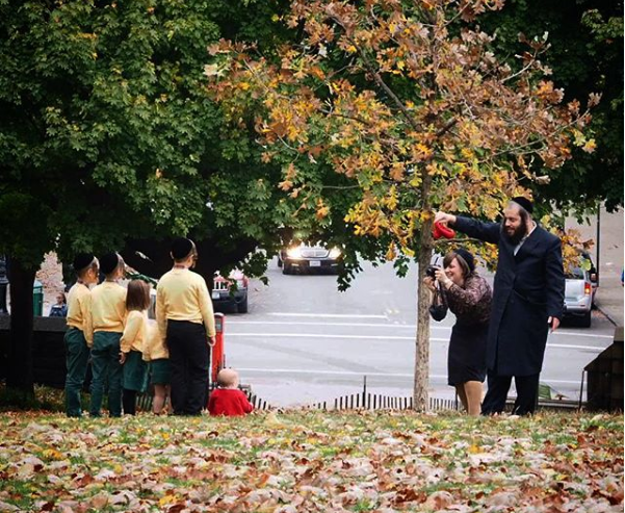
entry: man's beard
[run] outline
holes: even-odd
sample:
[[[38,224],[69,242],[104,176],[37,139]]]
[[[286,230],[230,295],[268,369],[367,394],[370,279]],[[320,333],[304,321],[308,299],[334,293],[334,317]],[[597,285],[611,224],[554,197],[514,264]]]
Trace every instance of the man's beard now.
[[[521,241],[527,234],[527,227],[525,223],[521,223],[521,225],[515,229],[513,233],[509,234],[504,224],[503,231],[504,235],[507,240],[514,246],[518,245]]]

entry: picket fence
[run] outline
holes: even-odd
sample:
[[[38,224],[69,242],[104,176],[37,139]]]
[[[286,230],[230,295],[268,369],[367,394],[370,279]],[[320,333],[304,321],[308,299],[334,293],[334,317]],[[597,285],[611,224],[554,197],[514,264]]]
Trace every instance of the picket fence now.
[[[412,397],[405,397],[391,396],[363,392],[354,394],[341,396],[330,401],[323,401],[302,407],[303,409],[312,410],[334,411],[357,410],[412,410],[414,405]],[[458,401],[451,399],[429,398],[429,411],[459,410]],[[243,388],[250,402],[257,411],[273,410],[277,408],[247,389]],[[136,408],[140,411],[150,411],[152,406],[152,396],[146,393],[138,396]]]
[[[315,403],[307,408],[329,411],[358,410],[410,410],[414,409],[413,397],[403,397],[382,395],[365,392],[338,397],[332,401],[326,401]],[[458,403],[453,399],[429,398],[429,411],[458,410]]]
[[[252,393],[249,387],[241,387],[242,391],[246,394],[250,403],[254,406],[255,410],[272,410],[274,407],[256,395]],[[145,393],[139,394],[138,393],[136,406],[138,411],[145,412],[151,411],[153,402],[153,394],[149,391]],[[211,387],[212,390],[215,387]]]

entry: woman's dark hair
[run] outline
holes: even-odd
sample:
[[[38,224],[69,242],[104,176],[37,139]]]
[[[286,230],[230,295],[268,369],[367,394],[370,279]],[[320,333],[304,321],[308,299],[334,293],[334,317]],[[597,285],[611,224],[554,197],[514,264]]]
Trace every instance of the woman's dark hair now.
[[[456,259],[462,270],[463,278],[465,279],[469,277],[473,272],[470,267],[466,260],[459,254],[453,251],[451,251],[445,255],[443,262],[443,267],[445,268],[449,267],[454,259]]]
[[[128,311],[133,310],[138,310],[142,311],[148,309],[151,303],[150,294],[150,288],[149,284],[142,280],[133,280],[129,282],[128,286],[126,302],[126,308]]]

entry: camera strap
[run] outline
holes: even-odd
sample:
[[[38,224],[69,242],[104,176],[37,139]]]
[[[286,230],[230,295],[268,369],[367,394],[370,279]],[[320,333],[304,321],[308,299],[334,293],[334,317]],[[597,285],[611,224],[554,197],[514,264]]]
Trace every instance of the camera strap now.
[[[447,300],[446,295],[440,283],[436,282],[436,290],[435,290],[433,303],[436,305],[439,305],[444,307],[447,308]]]

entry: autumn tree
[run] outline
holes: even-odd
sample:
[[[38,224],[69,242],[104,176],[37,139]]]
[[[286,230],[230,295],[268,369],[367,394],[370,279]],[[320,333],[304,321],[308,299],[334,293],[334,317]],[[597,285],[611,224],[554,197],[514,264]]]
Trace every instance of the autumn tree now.
[[[346,223],[355,237],[376,241],[374,255],[403,262],[412,257],[418,262],[419,284],[436,248],[431,234],[433,212],[438,208],[494,220],[509,197],[529,192],[526,185],[539,181],[569,158],[573,145],[592,152],[596,144],[582,132],[590,118],[577,100],[563,104],[563,93],[548,79],[551,70],[539,60],[547,45],[546,39],[523,40],[527,48],[513,65],[500,61],[493,50],[493,37],[468,24],[484,11],[501,9],[502,1],[468,0],[417,0],[409,3],[396,0],[372,0],[349,2],[295,0],[287,23],[305,34],[302,44],[283,48],[278,60],[260,54],[252,47],[226,41],[211,47],[213,59],[205,70],[210,79],[209,90],[234,128],[254,121],[264,161],[280,163],[284,172],[279,186],[291,208],[293,220],[329,229],[328,223]],[[427,289],[419,286],[415,362],[414,397],[416,410],[428,408],[429,300]],[[540,176],[536,175],[534,162],[540,162]],[[589,105],[599,100],[592,96]]]

